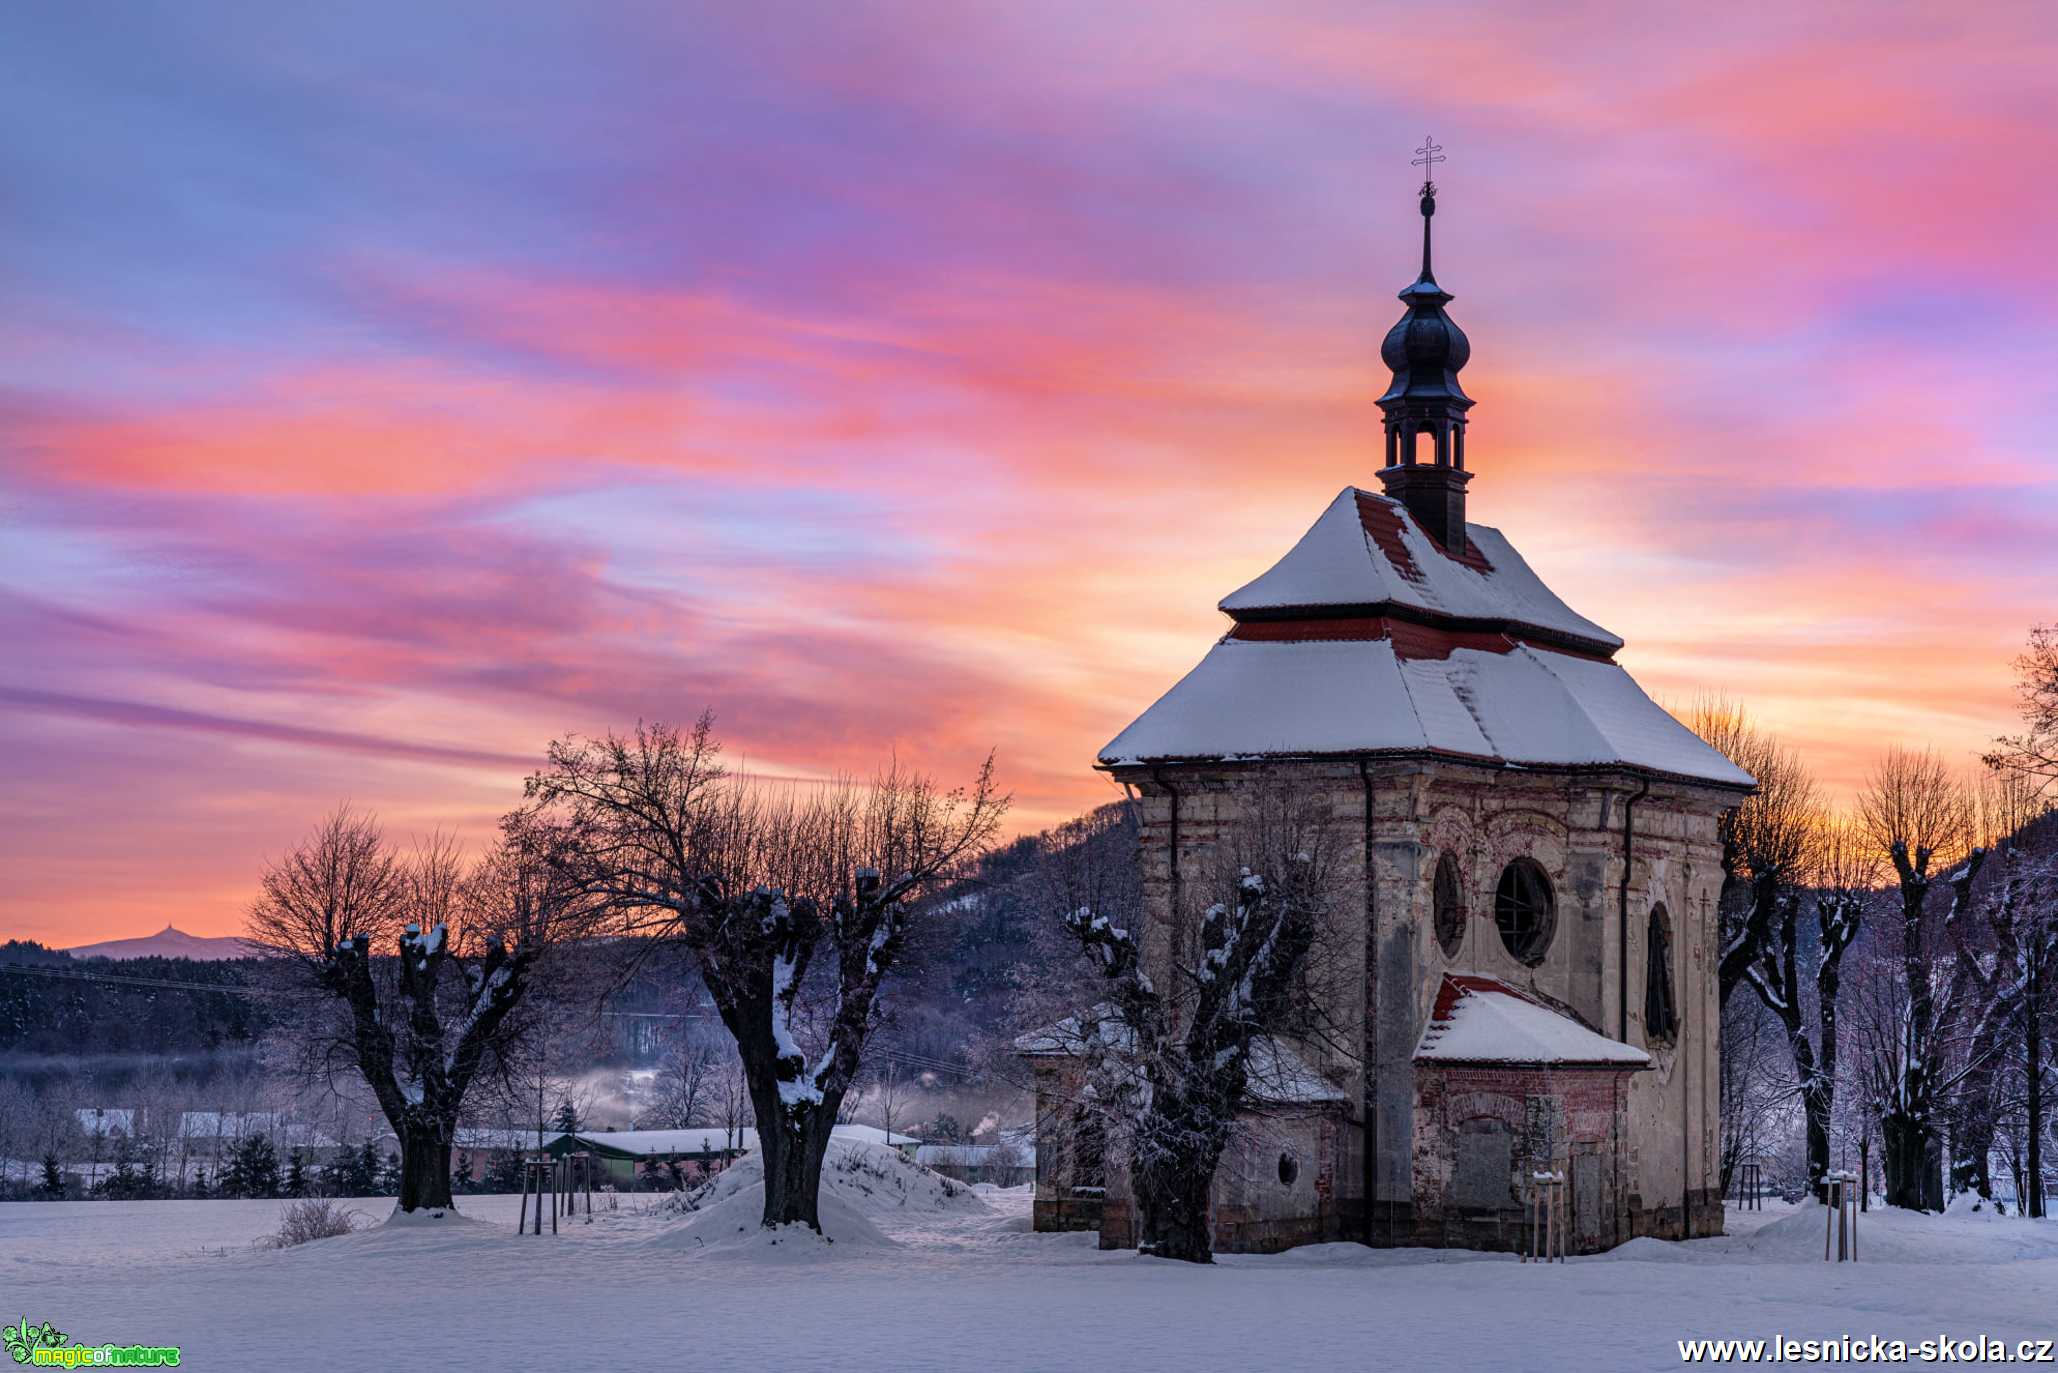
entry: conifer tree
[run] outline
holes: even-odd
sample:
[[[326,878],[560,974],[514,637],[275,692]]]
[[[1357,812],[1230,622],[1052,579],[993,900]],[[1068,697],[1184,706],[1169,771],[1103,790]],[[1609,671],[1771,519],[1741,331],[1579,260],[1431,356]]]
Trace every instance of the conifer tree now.
[[[519,1153],[513,1150],[504,1150],[497,1155],[488,1167],[484,1181],[485,1190],[500,1193],[515,1193],[522,1190],[522,1163]]]
[[[63,1199],[65,1188],[60,1162],[54,1151],[48,1151],[43,1155],[42,1164],[43,1175],[42,1189],[46,1196],[52,1199]]]

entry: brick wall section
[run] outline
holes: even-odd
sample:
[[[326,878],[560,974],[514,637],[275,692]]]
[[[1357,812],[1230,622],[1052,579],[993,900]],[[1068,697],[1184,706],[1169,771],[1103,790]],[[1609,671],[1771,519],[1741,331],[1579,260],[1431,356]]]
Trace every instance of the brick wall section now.
[[[1414,1148],[1413,1242],[1420,1244],[1481,1249],[1521,1249],[1528,1244],[1528,1201],[1534,1172],[1563,1170],[1568,1176],[1567,1216],[1573,1252],[1595,1252],[1629,1238],[1621,1182],[1625,1175],[1623,1069],[1507,1067],[1424,1064],[1418,1070],[1418,1104]],[[1505,1170],[1499,1178],[1480,1174],[1480,1160],[1490,1155],[1499,1164],[1505,1147]],[[1466,1157],[1467,1142],[1476,1139],[1497,1146]]]

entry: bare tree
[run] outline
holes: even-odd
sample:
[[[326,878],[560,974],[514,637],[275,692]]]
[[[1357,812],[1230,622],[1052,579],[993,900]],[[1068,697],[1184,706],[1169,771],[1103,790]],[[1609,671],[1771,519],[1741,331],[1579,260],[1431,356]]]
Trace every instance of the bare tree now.
[[[2001,840],[1977,897],[1958,901],[1956,913],[1976,911],[1977,920],[1955,919],[1951,927],[1960,984],[1970,989],[1966,1051],[1970,1060],[1958,1094],[1964,1104],[1954,1117],[1954,1181],[1991,1198],[1991,1157],[1998,1127],[2012,1116],[2021,1118],[2015,1133],[2027,1158],[2013,1158],[2020,1196],[2030,1215],[2044,1214],[2041,1187],[2021,1188],[2041,1177],[2053,987],[2058,984],[2058,821],[2046,817]]]
[[[658,1128],[692,1128],[708,1124],[713,1108],[717,1077],[722,1067],[723,1055],[713,1046],[694,1036],[684,1036],[674,1047],[657,1075],[656,1100],[652,1109],[652,1123]]]
[[[715,1125],[723,1129],[726,1149],[732,1153],[741,1149],[743,1130],[754,1128],[755,1121],[749,1084],[739,1059],[732,1055],[717,1071],[712,1084],[712,1107]]]
[[[1142,931],[1093,907],[1095,893],[1120,901],[1127,887],[1118,877],[1074,897],[1064,914],[1065,927],[1094,961],[1109,991],[1113,1015],[1090,1035],[1097,1095],[1123,1117],[1142,1253],[1191,1262],[1212,1262],[1209,1200],[1215,1173],[1253,1094],[1253,1078],[1278,1062],[1278,1055],[1259,1055],[1262,1039],[1308,1029],[1321,1000],[1306,995],[1304,974],[1328,915],[1330,851],[1327,821],[1283,792],[1260,794],[1231,841],[1234,875],[1218,874],[1212,885],[1222,894],[1200,916],[1198,945],[1187,962],[1175,951],[1163,985],[1147,966]]]
[[[1888,1204],[1922,1210],[1943,1209],[1939,1022],[1935,977],[1940,948],[1927,915],[1934,883],[1962,862],[1975,870],[1984,852],[1971,846],[1973,815],[1966,789],[1936,754],[1893,749],[1883,757],[1858,800],[1861,822],[1875,846],[1891,863],[1899,889],[1901,974],[1906,1002],[1905,1044],[1897,1057],[1903,1076],[1882,1101],[1881,1126]]]
[[[2016,660],[2019,699],[2024,728],[2020,734],[1999,737],[1984,760],[1990,767],[2027,779],[2041,794],[2058,782],[2058,625],[2039,625],[2032,628],[2025,653]]]
[[[1721,1127],[1721,1188],[1728,1195],[1740,1163],[1761,1161],[1788,1131],[1796,1090],[1792,1075],[1792,1059],[1783,1028],[1758,999],[1746,996],[1722,1008],[1719,1065],[1719,1119]]]
[[[524,1026],[517,1012],[545,954],[572,931],[579,910],[571,892],[550,870],[505,845],[468,872],[453,842],[433,837],[404,857],[393,852],[373,819],[340,808],[301,846],[267,869],[248,923],[249,937],[275,957],[286,985],[303,994],[298,1025],[299,1067],[326,1077],[340,1067],[363,1077],[401,1146],[400,1210],[449,1209],[451,1140],[467,1095],[481,1075],[504,1068]]]
[[[1719,821],[1724,880],[1718,904],[1721,929],[1718,987],[1722,1005],[1759,962],[1780,926],[1783,905],[1791,903],[1806,877],[1820,809],[1815,784],[1797,755],[1771,735],[1754,726],[1739,705],[1709,697],[1688,714],[1686,723],[1708,743],[1757,780],[1757,788]]]
[[[992,840],[1007,801],[996,792],[990,758],[970,788],[946,793],[895,765],[865,788],[839,785],[800,793],[743,783],[723,770],[709,716],[688,732],[647,724],[630,736],[553,742],[545,769],[528,780],[530,807],[519,823],[555,864],[616,917],[616,930],[639,941],[681,945],[694,955],[718,1013],[736,1042],[752,1098],[765,1174],[765,1226],[801,1223],[819,1231],[820,1168],[843,1100],[856,1077],[876,1016],[880,984],[894,966],[921,901]],[[813,972],[827,994],[818,1009],[808,994]]]

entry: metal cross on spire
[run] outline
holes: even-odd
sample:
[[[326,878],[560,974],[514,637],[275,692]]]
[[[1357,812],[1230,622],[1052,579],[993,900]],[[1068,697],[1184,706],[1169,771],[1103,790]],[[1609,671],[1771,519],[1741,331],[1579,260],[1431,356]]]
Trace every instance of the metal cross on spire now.
[[[1414,150],[1416,154],[1410,165],[1423,167],[1424,183],[1423,194],[1434,194],[1433,170],[1435,165],[1446,160],[1442,155],[1442,146],[1433,142],[1433,137],[1425,136],[1424,146]]]

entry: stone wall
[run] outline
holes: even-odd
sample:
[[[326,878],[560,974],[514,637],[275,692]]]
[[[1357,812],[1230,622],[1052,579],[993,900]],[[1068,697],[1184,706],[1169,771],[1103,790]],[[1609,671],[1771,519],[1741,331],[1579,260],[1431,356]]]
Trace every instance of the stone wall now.
[[[1325,1020],[1348,1031],[1316,1059],[1352,1100],[1329,1201],[1335,1215],[1355,1216],[1373,1241],[1414,1242],[1417,1085],[1414,1052],[1443,972],[1461,970],[1493,976],[1570,1008],[1593,1029],[1652,1051],[1656,1064],[1625,1090],[1621,1192],[1626,1234],[1712,1233],[1719,1229],[1718,1178],[1716,904],[1721,879],[1716,821],[1735,798],[1726,792],[1605,771],[1556,773],[1445,761],[1241,763],[1117,771],[1138,801],[1147,965],[1164,986],[1175,954],[1190,955],[1200,910],[1214,898],[1245,805],[1258,785],[1288,785],[1328,816],[1349,855],[1337,868],[1332,918],[1340,924],[1322,975]],[[1557,922],[1549,947],[1533,967],[1509,954],[1494,922],[1494,895],[1503,868],[1518,855],[1539,863],[1552,885]],[[1646,930],[1652,905],[1663,904],[1672,933],[1674,992],[1682,1023],[1671,1043],[1647,1045],[1643,1025]],[[1432,929],[1432,875],[1445,852],[1457,861],[1467,915],[1456,951],[1446,953]],[[1635,837],[1624,886],[1624,825],[1632,811]]]

